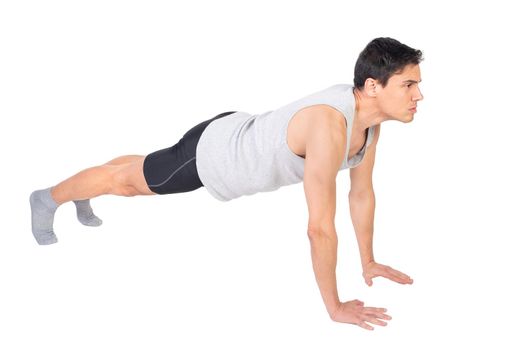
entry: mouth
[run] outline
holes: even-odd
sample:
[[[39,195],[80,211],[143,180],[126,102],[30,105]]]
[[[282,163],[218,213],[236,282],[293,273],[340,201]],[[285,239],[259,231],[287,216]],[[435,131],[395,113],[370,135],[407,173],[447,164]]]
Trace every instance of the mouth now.
[[[416,106],[414,107],[409,109],[411,112],[416,113],[417,111],[417,107]]]

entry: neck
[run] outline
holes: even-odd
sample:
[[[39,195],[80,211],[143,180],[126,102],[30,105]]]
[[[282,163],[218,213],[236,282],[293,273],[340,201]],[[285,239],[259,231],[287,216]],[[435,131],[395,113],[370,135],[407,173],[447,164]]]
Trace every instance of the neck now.
[[[362,92],[354,87],[353,92],[355,99],[355,109],[353,125],[353,130],[358,133],[362,133],[368,128],[372,126],[377,125],[384,121],[386,119],[378,107],[375,99],[369,96],[364,92]]]

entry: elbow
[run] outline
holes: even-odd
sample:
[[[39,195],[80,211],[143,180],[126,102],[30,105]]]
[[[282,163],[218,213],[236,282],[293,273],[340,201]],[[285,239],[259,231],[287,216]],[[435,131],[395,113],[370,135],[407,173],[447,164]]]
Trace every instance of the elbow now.
[[[336,231],[334,225],[327,225],[323,226],[315,225],[309,225],[307,231],[308,237],[310,241],[321,239],[330,239],[337,240],[337,236]]]
[[[362,199],[374,198],[375,196],[373,188],[368,188],[370,189],[362,190],[350,190],[349,195],[349,199],[357,200]]]
[[[315,252],[319,249],[324,249],[327,247],[334,247],[335,249],[338,245],[338,238],[336,232],[333,230],[308,230],[308,237],[311,247]]]

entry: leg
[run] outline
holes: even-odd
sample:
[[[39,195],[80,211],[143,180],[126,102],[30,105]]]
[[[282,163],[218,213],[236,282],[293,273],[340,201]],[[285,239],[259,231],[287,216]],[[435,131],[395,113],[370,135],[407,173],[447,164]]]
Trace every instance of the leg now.
[[[120,166],[106,165],[108,166],[93,167],[84,170],[62,182],[56,186],[32,192],[30,196],[32,231],[34,237],[40,245],[52,244],[58,241],[53,229],[54,216],[56,211],[61,204],[71,200],[76,200],[78,218],[81,222],[91,226],[97,226],[101,224],[101,220],[93,214],[88,199],[109,192],[112,176],[111,171],[115,168]]]
[[[122,156],[102,165],[89,168],[82,171],[54,186],[51,191],[52,196],[56,203],[60,205],[68,201],[94,198],[104,194],[110,194],[122,196],[151,195],[156,194],[149,190],[142,172],[143,162],[146,156]],[[123,162],[123,160],[135,159],[131,162]],[[118,165],[110,165],[111,162]]]
[[[67,179],[52,187],[51,192],[52,197],[57,204],[59,206],[66,202],[74,200],[80,200],[93,198],[105,194],[109,194],[112,188],[112,183],[113,175],[119,166],[107,165],[103,165],[85,169]]]
[[[91,208],[90,199],[89,198],[85,199],[72,199],[76,207],[77,215],[78,220],[84,225],[94,227],[102,225],[103,221],[93,213],[93,209]],[[123,156],[112,160],[104,164],[106,166],[114,166],[127,163],[127,162],[135,160],[141,156]],[[61,200],[58,204],[63,204]],[[52,192],[56,189],[52,188]]]
[[[155,194],[148,188],[143,175],[142,166],[145,157],[138,157],[138,161],[116,165],[104,165],[92,167],[84,170],[54,186],[44,190],[33,191],[30,198],[32,221],[32,231],[34,236],[39,244],[50,244],[58,242],[53,230],[54,213],[61,204],[73,200],[77,206],[78,219],[84,224],[90,226],[97,226],[101,224],[101,220],[94,215],[89,203],[89,199],[105,194],[111,194],[124,196],[145,195]]]
[[[59,205],[73,200],[77,207],[77,214],[82,223],[91,226],[97,226],[102,222],[93,214],[89,203],[89,199],[105,194],[111,194],[125,196],[165,194],[191,191],[203,186],[196,168],[196,149],[197,143],[204,129],[209,123],[218,118],[224,117],[235,112],[225,112],[194,127],[187,132],[178,143],[171,147],[151,153],[147,156],[131,155],[116,158],[102,165],[89,168],[82,171],[54,186],[43,190],[34,191],[30,197],[32,220],[32,231],[39,244],[49,244],[57,242],[53,229],[54,214]],[[144,161],[147,157],[148,161],[144,167]],[[155,193],[150,190],[150,186],[155,189]]]
[[[111,193],[112,194],[123,196],[150,195],[154,195],[158,194],[150,190],[145,178],[143,169],[146,156],[134,156],[136,160],[132,162],[120,165],[117,171],[113,172],[113,185]]]

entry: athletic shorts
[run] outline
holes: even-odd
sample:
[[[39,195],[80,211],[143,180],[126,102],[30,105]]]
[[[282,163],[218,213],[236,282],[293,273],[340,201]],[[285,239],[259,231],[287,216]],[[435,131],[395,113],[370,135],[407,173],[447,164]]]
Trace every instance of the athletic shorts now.
[[[185,133],[181,139],[174,145],[170,147],[156,151],[147,155],[144,161],[143,168],[143,172],[148,186],[150,190],[158,194],[166,194],[186,192],[192,191],[203,186],[197,172],[196,163],[196,148],[199,140],[204,130],[212,121],[236,112],[234,111],[222,113],[195,126]]]

